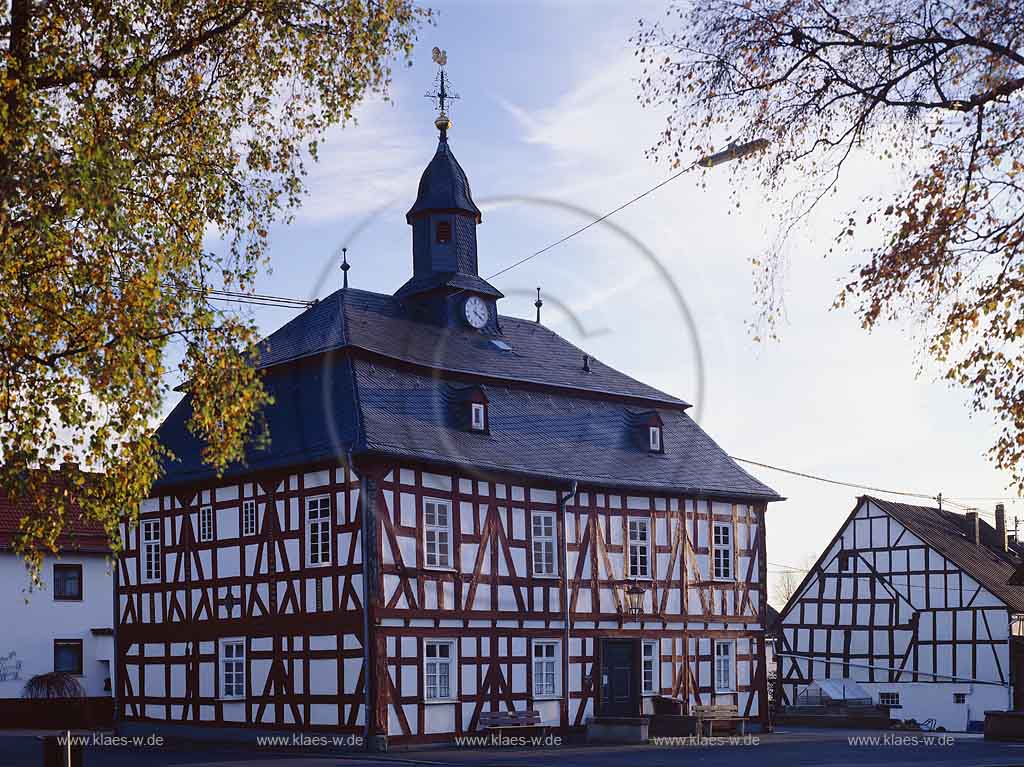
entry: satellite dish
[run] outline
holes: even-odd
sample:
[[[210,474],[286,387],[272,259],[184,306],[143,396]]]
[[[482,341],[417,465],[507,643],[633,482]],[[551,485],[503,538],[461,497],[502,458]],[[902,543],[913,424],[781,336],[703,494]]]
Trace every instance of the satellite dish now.
[[[445,51],[436,46],[432,50],[432,59],[438,66],[445,66],[447,63],[447,55]]]

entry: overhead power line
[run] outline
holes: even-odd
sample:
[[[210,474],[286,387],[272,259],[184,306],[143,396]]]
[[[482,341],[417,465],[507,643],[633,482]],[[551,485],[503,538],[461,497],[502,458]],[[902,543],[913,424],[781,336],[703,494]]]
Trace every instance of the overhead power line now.
[[[950,505],[965,510],[977,511],[981,514],[987,516],[994,516],[994,511],[980,510],[962,502],[969,500],[1002,501],[1009,502],[1021,502],[1021,498],[972,497],[950,496],[940,493],[935,495],[911,491],[886,489],[865,484],[835,479],[792,469],[777,466],[731,455],[732,460],[766,469],[820,482],[846,487],[884,494],[928,500]]]

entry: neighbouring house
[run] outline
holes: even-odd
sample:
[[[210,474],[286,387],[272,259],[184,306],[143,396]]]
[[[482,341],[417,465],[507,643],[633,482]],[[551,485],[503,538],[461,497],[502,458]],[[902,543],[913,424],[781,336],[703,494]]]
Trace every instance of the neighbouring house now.
[[[42,726],[37,707],[22,699],[23,686],[30,677],[49,672],[63,672],[76,678],[87,695],[89,724],[110,722],[112,704],[114,644],[113,631],[114,609],[113,567],[109,560],[110,550],[102,529],[76,518],[69,518],[59,542],[60,555],[45,554],[41,574],[42,585],[33,588],[23,558],[12,550],[12,543],[28,506],[0,489],[0,592],[4,614],[0,640],[0,726]],[[62,490],[62,475],[55,471],[52,482],[54,494]]]
[[[1011,584],[1015,571],[1022,566],[1023,546],[1007,538],[1005,510],[997,505],[993,527],[973,512],[962,514],[863,496],[781,613],[781,659],[783,702],[791,706],[800,703],[825,680],[851,680],[872,696],[874,702],[889,707],[893,719],[935,720],[936,725],[957,731],[979,728],[986,710],[1024,709],[1024,586]]]
[[[412,277],[392,295],[342,288],[305,311],[264,340],[258,365],[275,400],[263,413],[271,438],[219,478],[201,459],[202,446],[186,428],[192,401],[186,396],[161,426],[158,436],[175,455],[126,538],[118,592],[118,660],[124,730],[151,728],[228,738],[295,729],[364,735],[372,746],[443,740],[478,728],[485,711],[537,711],[544,723],[569,731],[597,716],[635,716],[652,710],[651,697],[661,692],[695,703],[733,704],[741,716],[764,721],[767,695],[764,633],[766,505],[781,498],[735,463],[687,414],[688,404],[593,359],[539,322],[498,314],[501,293],[478,275],[477,228],[482,218],[441,121],[441,138],[406,218],[412,229]]]

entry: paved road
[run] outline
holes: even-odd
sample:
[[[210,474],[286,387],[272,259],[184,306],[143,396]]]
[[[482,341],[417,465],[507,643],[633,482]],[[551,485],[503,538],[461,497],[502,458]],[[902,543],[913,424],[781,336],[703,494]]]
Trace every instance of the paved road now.
[[[874,765],[927,765],[933,767],[989,767],[1024,766],[1024,744],[997,744],[984,741],[979,736],[953,735],[942,740],[917,733],[822,731],[794,729],[762,736],[745,744],[684,744],[673,746],[575,746],[552,749],[430,749],[396,752],[381,756],[324,754],[299,749],[270,751],[232,746],[180,746],[157,748],[91,747],[86,750],[87,767],[240,767],[270,763],[282,767],[521,767],[674,767],[694,765],[717,767],[748,764],[757,767],[795,767],[827,765],[837,767],[870,767]],[[0,765],[14,767],[41,765],[41,754],[37,740],[29,734],[0,732]],[[875,738],[851,744],[848,738]]]

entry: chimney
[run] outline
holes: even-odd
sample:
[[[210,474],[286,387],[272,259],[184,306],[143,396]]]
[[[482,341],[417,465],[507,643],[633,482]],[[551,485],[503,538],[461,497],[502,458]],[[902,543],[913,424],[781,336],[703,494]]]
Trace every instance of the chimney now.
[[[968,511],[966,514],[966,518],[968,526],[968,536],[974,545],[978,545],[980,541],[979,520],[979,515],[977,511]]]
[[[1003,551],[1007,551],[1007,534],[1005,512],[1004,504],[1000,503],[995,506],[995,514],[996,530],[999,548]]]

